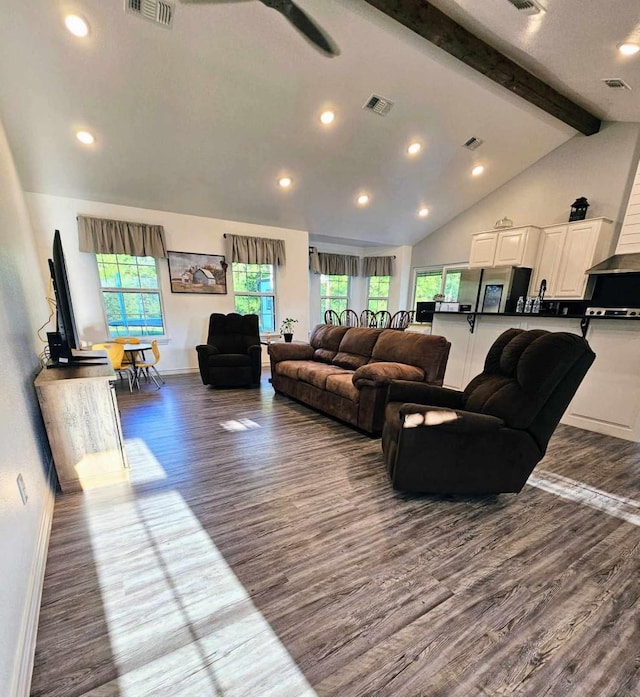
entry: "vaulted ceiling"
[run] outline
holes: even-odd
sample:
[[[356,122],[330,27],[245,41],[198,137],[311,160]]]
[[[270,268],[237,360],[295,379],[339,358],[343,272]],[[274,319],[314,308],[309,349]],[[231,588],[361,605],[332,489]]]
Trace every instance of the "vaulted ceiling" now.
[[[506,90],[362,0],[299,0],[298,4],[322,26],[340,48],[340,55],[329,59],[316,50],[280,15],[256,0],[189,4],[177,2],[170,30],[124,12],[124,0],[4,0],[0,28],[0,116],[6,128],[24,188],[29,191],[307,230],[318,239],[374,244],[414,244],[577,133],[571,127]],[[431,0],[436,7],[598,117],[610,120],[640,120],[640,91],[613,92],[599,79],[619,76],[636,88],[640,58],[623,60],[614,46],[636,32],[640,18],[635,0],[618,0],[614,10],[595,0],[544,0],[547,11],[538,17],[522,16],[505,0]],[[80,40],[64,30],[65,13],[80,13],[90,24],[89,36]],[[361,109],[373,93],[395,103],[385,117]],[[82,127],[94,133],[97,141],[88,148],[78,143],[73,134]],[[328,128],[317,118],[325,107],[335,109],[336,119]],[[415,140],[424,146],[418,155],[410,158],[405,149]],[[462,147],[471,136],[484,141],[475,152]],[[294,180],[288,191],[278,188],[277,179],[286,174]],[[367,207],[356,206],[355,197],[363,191],[371,196]],[[470,176],[475,164],[485,165],[483,176]],[[425,219],[416,214],[425,205],[431,211]]]

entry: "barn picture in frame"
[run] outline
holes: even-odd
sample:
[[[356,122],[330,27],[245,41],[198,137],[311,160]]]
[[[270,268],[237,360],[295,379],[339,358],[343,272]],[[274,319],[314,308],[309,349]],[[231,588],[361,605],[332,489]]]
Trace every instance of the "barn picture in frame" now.
[[[171,288],[172,293],[223,294],[227,294],[226,273],[227,266],[224,255],[216,255],[167,251]]]

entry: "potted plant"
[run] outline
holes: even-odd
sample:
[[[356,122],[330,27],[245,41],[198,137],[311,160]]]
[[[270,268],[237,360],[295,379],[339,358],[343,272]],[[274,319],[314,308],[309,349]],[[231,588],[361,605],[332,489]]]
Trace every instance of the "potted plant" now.
[[[297,323],[297,319],[290,318],[286,318],[282,321],[280,331],[284,338],[285,342],[291,342],[293,338],[293,334],[294,324]]]

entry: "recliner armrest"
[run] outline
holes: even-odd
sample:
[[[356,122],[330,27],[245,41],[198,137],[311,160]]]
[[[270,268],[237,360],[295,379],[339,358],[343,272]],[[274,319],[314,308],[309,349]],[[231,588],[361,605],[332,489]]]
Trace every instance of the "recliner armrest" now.
[[[463,405],[463,393],[460,391],[428,384],[402,380],[394,380],[390,383],[387,402],[409,402],[426,405],[445,407],[453,409],[462,409]]]
[[[310,344],[288,343],[274,343],[268,345],[268,352],[273,363],[277,363],[286,360],[309,360],[313,359],[314,353],[314,349]]]
[[[216,355],[220,353],[217,347],[209,344],[204,345],[199,345],[195,347],[199,355],[204,357],[212,355]]]
[[[505,425],[502,419],[488,415],[472,412],[419,404],[405,403],[400,408],[400,413],[403,419],[403,428],[415,428],[434,429],[459,434],[482,434],[500,429]]]

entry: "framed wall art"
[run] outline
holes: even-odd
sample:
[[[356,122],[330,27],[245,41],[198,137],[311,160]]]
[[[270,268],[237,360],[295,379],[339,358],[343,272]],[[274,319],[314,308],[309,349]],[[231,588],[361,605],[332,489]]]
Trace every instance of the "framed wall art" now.
[[[224,255],[216,255],[167,251],[171,288],[172,293],[223,294],[227,294],[226,273],[227,266]]]

